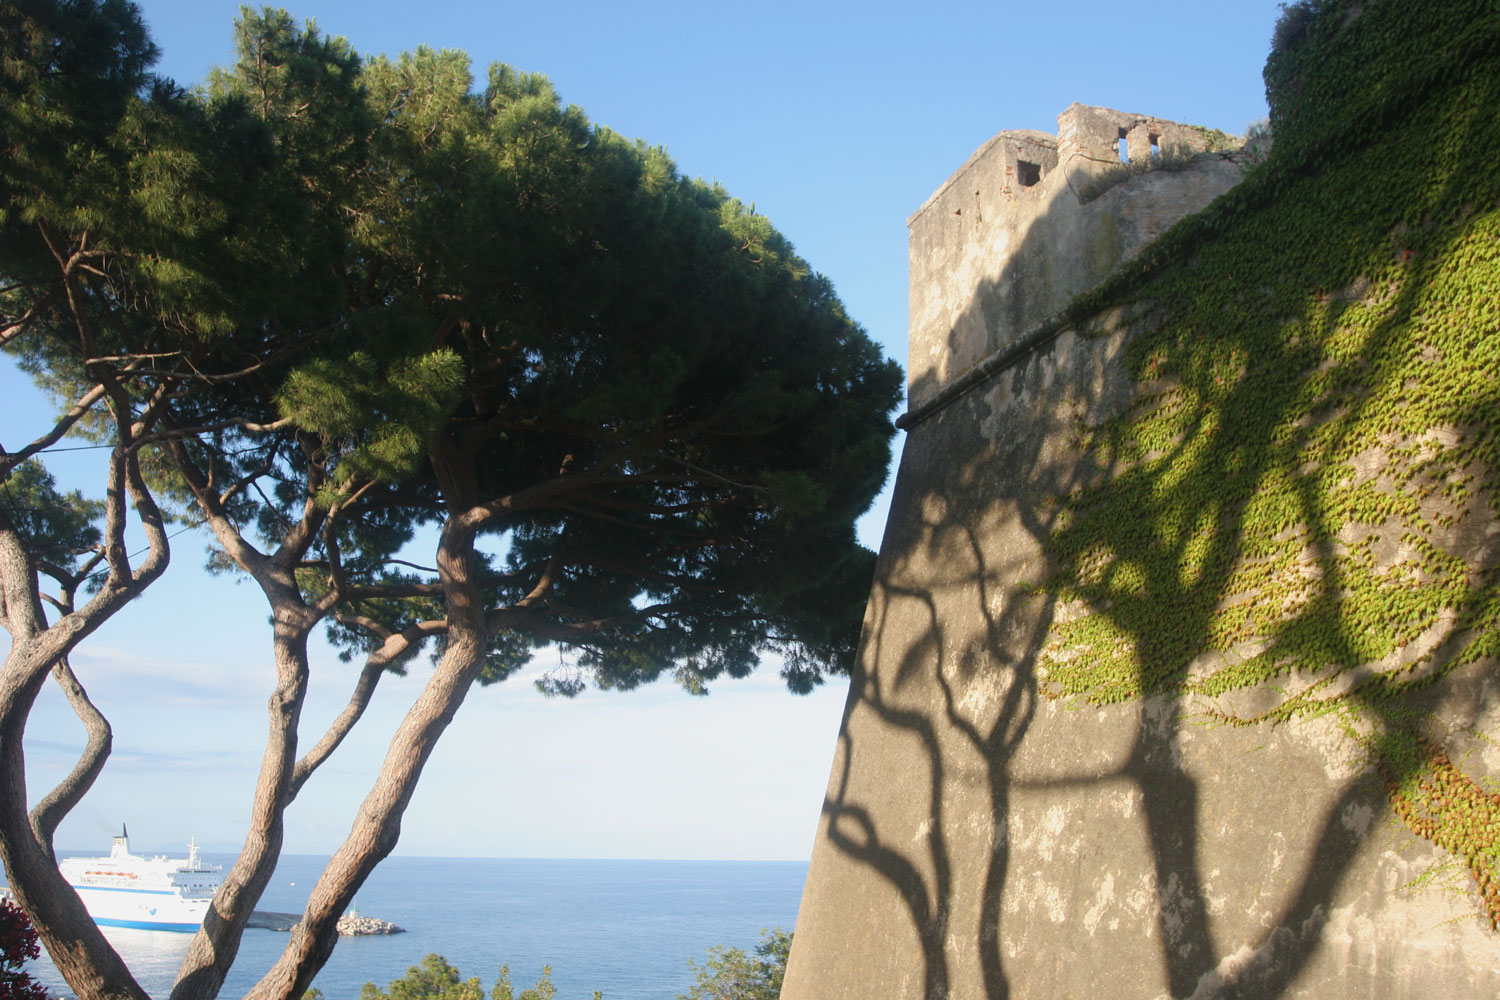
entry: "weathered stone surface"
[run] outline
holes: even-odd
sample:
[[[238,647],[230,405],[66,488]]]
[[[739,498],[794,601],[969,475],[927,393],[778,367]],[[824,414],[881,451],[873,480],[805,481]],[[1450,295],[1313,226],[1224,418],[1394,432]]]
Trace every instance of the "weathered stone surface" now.
[[[1380,779],[1331,720],[1239,727],[1211,725],[1202,703],[1150,699],[1094,709],[1044,697],[1035,665],[1051,623],[1073,612],[1037,590],[1058,498],[1100,476],[1070,441],[1127,404],[1136,389],[1121,360],[1134,325],[1153,322],[1149,308],[1095,317],[1087,339],[1072,330],[911,429],[906,443],[785,983],[782,1000],[914,1000],[1028,998],[1487,998],[1500,995],[1500,944],[1484,924],[1463,868],[1395,821]],[[1008,343],[1167,225],[1234,182],[1232,160],[1205,161],[1205,170],[1145,174],[1082,206],[1067,193],[1063,153],[1019,196],[1003,184],[1029,149],[1046,146],[1040,133],[1001,133],[912,218],[912,406]],[[1425,695],[1476,776],[1500,774],[1500,705],[1495,663],[1483,662],[1447,678]],[[1075,107],[1057,145],[1122,126],[1116,112]]]
[[[1133,164],[1151,163],[1151,136],[1164,156],[1181,157],[1204,149],[1204,131],[1155,118],[1074,104],[1060,115],[1058,136],[1032,131],[1003,131],[978,150],[908,221],[910,233],[910,318],[909,397],[913,408],[922,404],[941,386],[989,354],[1004,347],[1062,307],[1185,216],[1202,208],[1240,180],[1243,158],[1236,154],[1211,154],[1143,174],[1085,201],[1104,173],[1123,171],[1117,147],[1122,131]],[[1023,163],[1037,167],[1035,184],[1023,184]]]

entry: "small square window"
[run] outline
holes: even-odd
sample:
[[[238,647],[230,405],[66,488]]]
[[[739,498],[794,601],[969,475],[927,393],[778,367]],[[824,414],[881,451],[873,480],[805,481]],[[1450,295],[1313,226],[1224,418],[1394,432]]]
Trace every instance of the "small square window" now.
[[[1030,187],[1039,183],[1041,170],[1040,165],[1023,160],[1017,160],[1017,173],[1019,182],[1022,187]]]

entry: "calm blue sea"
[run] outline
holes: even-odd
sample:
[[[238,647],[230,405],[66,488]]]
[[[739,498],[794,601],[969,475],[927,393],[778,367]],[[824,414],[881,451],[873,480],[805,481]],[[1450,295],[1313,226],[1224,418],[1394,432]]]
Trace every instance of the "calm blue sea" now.
[[[488,990],[501,963],[508,963],[516,990],[534,985],[544,965],[550,965],[559,1000],[587,1000],[599,989],[607,1000],[670,1000],[693,984],[688,959],[703,964],[708,947],[723,944],[752,950],[765,927],[793,928],[808,864],[804,862],[476,859],[392,857],[380,865],[355,900],[360,914],[388,920],[407,930],[398,936],[343,938],[314,983],[331,1000],[356,1000],[365,981],[385,986],[430,952],[442,954],[466,977],[479,976]],[[106,928],[106,933],[149,994],[166,997],[191,934]],[[326,857],[284,856],[258,909],[299,913]],[[274,961],[288,937],[282,932],[247,930],[237,962],[220,996],[241,997]],[[44,959],[29,970],[59,995],[71,995],[55,969]],[[233,857],[205,854],[205,860],[228,865]]]

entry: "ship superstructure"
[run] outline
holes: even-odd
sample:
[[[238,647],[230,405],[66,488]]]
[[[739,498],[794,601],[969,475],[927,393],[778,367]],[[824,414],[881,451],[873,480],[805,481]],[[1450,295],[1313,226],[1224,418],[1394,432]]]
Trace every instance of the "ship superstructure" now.
[[[58,868],[76,892],[98,925],[195,932],[202,923],[210,903],[224,877],[220,866],[203,864],[195,842],[189,841],[187,859],[159,857],[147,858],[130,854],[127,830],[122,826],[121,835],[114,836],[109,857],[64,858]]]

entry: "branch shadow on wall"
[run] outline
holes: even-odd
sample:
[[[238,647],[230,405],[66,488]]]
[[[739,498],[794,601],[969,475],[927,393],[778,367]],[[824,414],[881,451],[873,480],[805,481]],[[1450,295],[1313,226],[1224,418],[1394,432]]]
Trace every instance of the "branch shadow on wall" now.
[[[914,852],[905,831],[882,834],[877,816],[853,799],[853,771],[862,751],[847,718],[841,732],[840,765],[825,805],[830,840],[844,853],[872,869],[900,895],[921,945],[923,997],[947,998],[955,986],[949,958],[954,938],[978,940],[983,988],[989,1000],[1011,996],[1011,987],[1001,960],[1002,899],[1010,866],[1010,759],[1031,725],[1037,706],[1036,659],[1051,622],[1054,599],[1026,593],[1023,561],[986,544],[982,522],[1003,508],[1035,543],[1049,536],[1055,513],[1030,498],[1071,492],[1088,478],[1075,463],[1053,459],[1048,444],[1069,419],[1107,407],[1102,385],[1091,395],[1085,381],[1063,411],[1048,405],[1034,383],[1045,375],[1035,362],[1009,374],[1016,392],[1034,399],[1033,420],[1012,422],[998,444],[980,428],[986,416],[971,398],[950,408],[909,437],[888,520],[887,536],[866,622],[865,647],[853,678],[848,713],[867,711],[915,745],[926,772],[921,791],[905,786],[891,792],[925,798],[923,849]],[[949,815],[952,783],[970,780],[982,789],[984,821],[990,830],[979,893],[982,917],[976,926],[955,926],[955,874],[948,829],[964,817]],[[956,746],[964,759],[984,761],[981,775],[952,773]],[[933,684],[941,697],[935,712],[925,697]],[[884,683],[866,664],[892,673]]]
[[[1121,465],[1116,448],[1080,448],[1075,441],[1095,430],[1107,434],[1136,391],[1118,354],[1124,341],[1173,318],[1143,301],[1123,337],[1084,346],[1067,335],[915,427],[908,437],[842,734],[837,769],[824,807],[829,839],[843,854],[874,872],[900,896],[920,946],[924,999],[944,1000],[960,989],[959,957],[977,951],[985,1000],[1028,994],[1036,984],[1016,984],[1006,963],[1007,889],[1014,884],[1012,797],[1020,792],[1090,788],[1124,780],[1139,793],[1155,888],[1153,940],[1171,997],[1282,997],[1315,952],[1333,900],[1366,835],[1345,820],[1351,807],[1385,800],[1373,773],[1343,782],[1314,829],[1293,831],[1306,848],[1304,864],[1259,941],[1218,940],[1206,896],[1200,780],[1181,765],[1194,660],[1181,651],[1216,649],[1216,615],[1236,594],[1231,570],[1247,559],[1247,506],[1268,475],[1309,442],[1316,422],[1286,441],[1235,434],[1232,421],[1249,408],[1283,407],[1261,418],[1295,427],[1328,374],[1326,358],[1311,364],[1295,338],[1275,342],[1256,335],[1258,291],[1246,283],[1244,324],[1217,327],[1219,342],[1199,358],[1249,357],[1238,382],[1210,363],[1189,362],[1174,374],[1176,386],[1202,402],[1177,440],[1152,462]],[[1108,619],[1136,650],[1139,721],[1132,742],[1112,769],[1039,782],[1013,775],[1013,762],[1046,694],[1036,669],[1060,607],[1056,590],[1041,586],[1056,567],[1052,559],[1063,507],[1057,501],[1109,482],[1140,514],[1112,531],[1149,535],[1154,558],[1084,591],[1083,604]],[[1337,361],[1349,371],[1379,369],[1405,348],[1403,329],[1423,293],[1415,275],[1399,286],[1355,356]],[[1326,289],[1326,274],[1286,278],[1306,310],[1275,323],[1333,330],[1361,296]],[[977,908],[967,898],[975,868],[959,857],[966,783],[982,787],[988,839]],[[869,733],[885,748],[890,733],[916,748],[924,775],[885,775],[883,788],[861,776]],[[1342,552],[1328,539],[1310,547],[1311,610],[1343,601]],[[1343,258],[1376,262],[1392,253],[1389,224],[1354,220],[1328,239],[1348,242]],[[1352,669],[1363,663],[1353,623],[1342,617],[1323,638]],[[1310,473],[1300,482],[1298,520],[1310,526],[1330,519]],[[1185,476],[1227,488],[1184,493],[1164,520],[1154,502]],[[882,825],[895,799],[912,799],[921,815],[915,842],[906,823]],[[1324,394],[1334,418],[1351,427],[1361,418],[1361,401]],[[971,297],[976,311],[1014,281],[1002,273]],[[1184,642],[1168,645],[1152,627],[1165,607]],[[1309,612],[1293,615],[1270,644],[1314,620]],[[1355,709],[1384,712],[1360,687],[1350,694]],[[1489,140],[1474,138],[1459,161],[1481,159]],[[881,726],[850,726],[852,718],[869,713]],[[1045,249],[1025,242],[1013,260]],[[1266,380],[1280,380],[1289,391],[1265,392]],[[1220,567],[1222,571],[1195,577],[1191,566]]]

